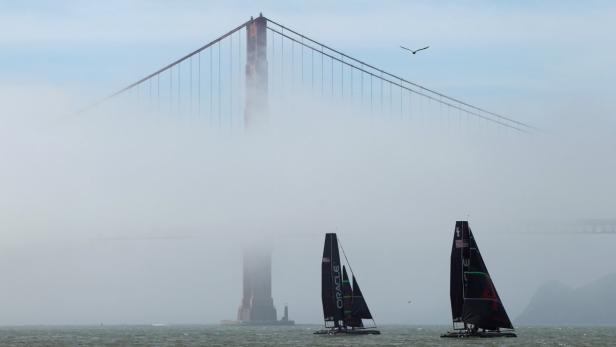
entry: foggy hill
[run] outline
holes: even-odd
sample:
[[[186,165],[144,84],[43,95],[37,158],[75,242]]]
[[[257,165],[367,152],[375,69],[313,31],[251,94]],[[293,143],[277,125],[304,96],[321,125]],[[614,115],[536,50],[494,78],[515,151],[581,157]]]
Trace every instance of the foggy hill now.
[[[521,325],[582,325],[586,326],[593,325],[616,325],[616,298],[614,294],[616,290],[616,274],[611,274],[578,288],[571,288],[559,282],[548,282],[537,291],[524,311],[517,319],[517,323]]]

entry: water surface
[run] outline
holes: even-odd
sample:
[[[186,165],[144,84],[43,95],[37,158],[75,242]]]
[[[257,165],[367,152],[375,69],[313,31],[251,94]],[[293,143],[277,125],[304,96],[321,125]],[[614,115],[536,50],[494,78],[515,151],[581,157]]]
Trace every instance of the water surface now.
[[[81,347],[98,346],[150,346],[154,347],[181,346],[251,346],[401,346],[575,346],[616,346],[616,328],[603,327],[565,328],[524,327],[517,329],[519,338],[476,339],[443,339],[438,336],[449,327],[427,326],[385,326],[381,328],[382,335],[374,336],[321,336],[311,334],[320,326],[308,325],[299,325],[292,327],[247,327],[204,325],[200,326],[102,326],[4,327],[0,328],[0,346],[23,346],[34,347],[77,346]]]

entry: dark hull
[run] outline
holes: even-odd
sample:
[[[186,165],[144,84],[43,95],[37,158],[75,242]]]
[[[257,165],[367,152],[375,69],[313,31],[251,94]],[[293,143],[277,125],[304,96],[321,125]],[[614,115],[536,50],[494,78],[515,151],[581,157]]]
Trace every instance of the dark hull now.
[[[507,337],[518,337],[515,333],[510,331],[504,332],[496,331],[474,332],[463,330],[459,331],[449,332],[440,336],[443,338],[486,338]]]
[[[375,329],[346,329],[348,330],[342,329],[323,329],[314,332],[314,334],[319,335],[341,336],[350,335],[380,335],[380,331]]]

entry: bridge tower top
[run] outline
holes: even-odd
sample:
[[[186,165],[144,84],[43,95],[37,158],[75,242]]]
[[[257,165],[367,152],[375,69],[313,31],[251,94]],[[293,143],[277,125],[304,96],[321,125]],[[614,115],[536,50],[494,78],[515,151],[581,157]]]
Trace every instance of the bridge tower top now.
[[[268,83],[267,40],[267,19],[261,13],[258,18],[252,19],[246,25],[246,87],[245,110],[245,124],[246,128],[252,128],[260,124],[264,123],[267,117]]]

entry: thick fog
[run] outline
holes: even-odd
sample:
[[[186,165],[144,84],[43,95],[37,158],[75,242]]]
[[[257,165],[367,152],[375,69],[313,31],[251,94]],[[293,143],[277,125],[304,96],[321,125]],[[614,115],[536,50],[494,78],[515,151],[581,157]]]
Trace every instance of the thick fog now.
[[[585,68],[566,58],[561,69],[577,69],[568,78],[543,72],[556,66],[553,50],[539,52],[549,64],[533,67],[533,77],[507,84],[506,75],[494,76],[493,89],[477,97],[477,88],[465,95],[540,128],[529,135],[478,124],[474,119],[436,120],[428,113],[415,121],[373,116],[324,100],[318,102],[299,94],[271,106],[269,120],[256,130],[212,128],[192,119],[154,118],[135,110],[100,110],[75,116],[74,111],[100,93],[100,86],[72,81],[70,86],[39,80],[17,82],[14,76],[2,82],[0,97],[0,273],[0,324],[67,324],[212,323],[235,318],[241,297],[241,250],[245,245],[266,242],[273,246],[273,298],[280,317],[284,303],[289,305],[291,319],[301,323],[321,323],[320,264],[325,232],[337,232],[377,323],[447,324],[450,320],[449,291],[449,257],[455,220],[468,219],[503,302],[513,320],[521,313],[538,287],[553,279],[577,287],[616,271],[612,257],[616,235],[591,235],[566,232],[571,225],[586,218],[614,218],[615,129],[614,104],[599,87],[590,85],[601,74],[592,72],[580,82]],[[464,90],[464,80],[440,76],[437,68],[416,72],[426,81],[433,70],[437,84],[456,92]],[[529,87],[512,96],[506,91],[525,84]],[[335,25],[330,24],[336,41],[344,41]],[[597,62],[585,56],[586,68]]]

